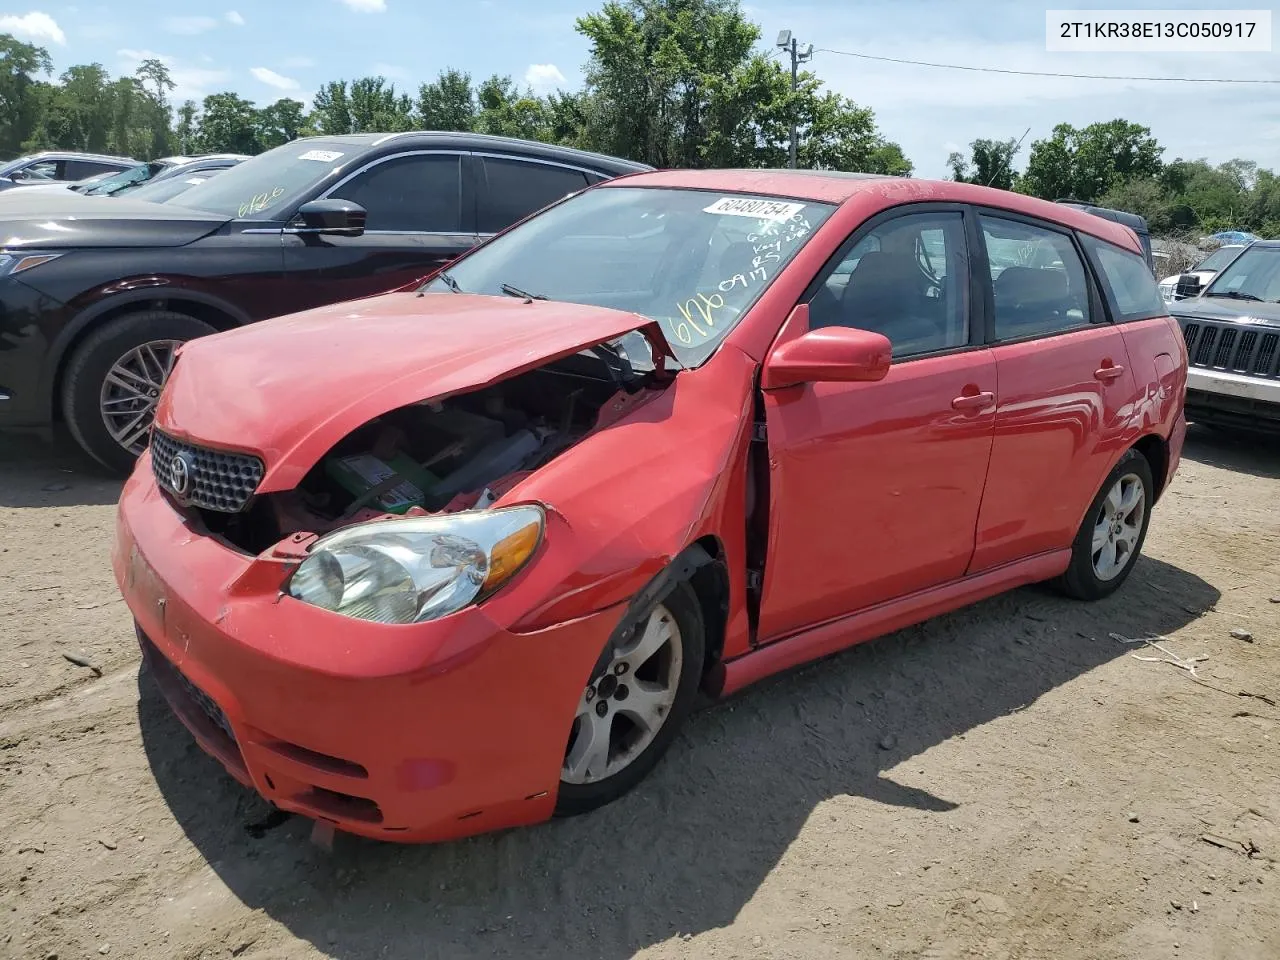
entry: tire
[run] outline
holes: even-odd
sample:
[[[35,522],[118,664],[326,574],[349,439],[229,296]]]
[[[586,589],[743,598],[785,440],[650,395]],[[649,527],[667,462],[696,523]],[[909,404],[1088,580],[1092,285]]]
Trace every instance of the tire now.
[[[155,310],[129,314],[112,320],[93,332],[77,347],[64,370],[61,398],[63,416],[74,438],[89,455],[114,472],[129,473],[146,442],[146,433],[140,437],[141,447],[128,448],[119,441],[108,426],[103,404],[111,403],[118,412],[114,421],[119,430],[129,428],[127,439],[143,426],[149,426],[156,398],[150,397],[150,408],[145,408],[146,397],[131,401],[106,398],[104,389],[117,390],[107,385],[108,373],[134,351],[152,344],[179,344],[216,332],[215,328],[190,316],[170,311]],[[159,373],[165,353],[157,347],[147,355],[146,368]],[[143,417],[135,426],[134,415]],[[162,384],[167,368],[159,378]]]
[[[1089,508],[1073,543],[1071,563],[1066,572],[1057,582],[1058,588],[1069,596],[1083,600],[1099,600],[1116,591],[1130,575],[1143,546],[1149,524],[1155,489],[1151,467],[1146,458],[1136,450],[1128,450],[1108,476]],[[1117,526],[1108,526],[1116,521],[1116,503],[1124,504],[1131,488],[1141,493],[1141,518],[1135,516],[1136,508],[1122,509]],[[1115,549],[1116,564],[1108,565],[1107,542]],[[1095,551],[1095,533],[1099,536],[1103,545],[1101,551]],[[1116,569],[1122,555],[1124,563]],[[1121,543],[1126,541],[1128,545],[1121,549]],[[1118,491],[1110,500],[1113,490]]]
[[[558,817],[583,814],[618,799],[643,780],[666,752],[696,701],[705,647],[705,628],[699,599],[688,582],[680,582],[663,598],[647,600],[647,610],[634,606],[609,640],[584,694],[567,745],[555,812]],[[639,729],[634,712],[642,682],[649,691],[657,688],[664,672],[670,676],[673,697],[654,733],[642,746],[630,751],[625,749],[629,728]],[[625,765],[610,774],[582,779],[582,766],[572,766],[579,739],[584,733],[581,725],[589,719],[597,733],[603,728],[610,737],[611,749],[606,752],[606,765],[630,753]],[[677,670],[663,647],[637,664],[635,672],[616,673],[618,663],[628,661],[626,653],[641,642],[651,622],[659,622],[668,615],[681,654]],[[598,715],[599,703],[606,703],[607,723],[584,717],[584,711]],[[637,690],[636,697],[623,690]],[[630,678],[634,687],[625,687]]]

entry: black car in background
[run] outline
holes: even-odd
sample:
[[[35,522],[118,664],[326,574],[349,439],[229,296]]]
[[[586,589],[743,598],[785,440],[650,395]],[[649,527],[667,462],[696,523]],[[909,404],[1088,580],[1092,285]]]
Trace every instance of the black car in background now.
[[[158,204],[130,197],[89,197],[69,191],[16,191],[0,207],[0,427],[46,428],[61,417],[85,450],[109,467],[126,471],[146,444],[155,403],[181,342],[258,320],[395,289],[426,275],[480,241],[563,196],[617,175],[651,169],[642,164],[550,145],[471,134],[426,132],[306,138],[251,158]]]
[[[0,165],[0,191],[33,184],[70,183],[105,174],[112,174],[138,165],[139,161],[125,157],[61,151],[46,151],[35,154],[24,156]]]

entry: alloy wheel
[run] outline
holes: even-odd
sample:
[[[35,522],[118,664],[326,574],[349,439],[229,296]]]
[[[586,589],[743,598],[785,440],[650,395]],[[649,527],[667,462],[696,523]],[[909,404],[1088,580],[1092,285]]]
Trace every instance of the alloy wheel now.
[[[619,773],[644,752],[664,726],[675,702],[683,666],[683,646],[680,628],[671,612],[659,603],[642,625],[638,625],[624,645],[612,651],[612,659],[588,684],[579,703],[562,768],[561,782],[577,784],[595,783]]]
[[[147,446],[148,435],[160,393],[174,364],[176,350],[182,343],[176,340],[156,340],[141,344],[128,351],[113,364],[105,377],[100,394],[100,409],[103,421],[112,438],[123,448],[134,454],[140,454]]]
[[[1133,561],[1145,518],[1145,488],[1141,479],[1135,474],[1129,473],[1118,478],[1103,500],[1095,520],[1092,541],[1092,562],[1095,575],[1102,581],[1109,581],[1115,578]]]

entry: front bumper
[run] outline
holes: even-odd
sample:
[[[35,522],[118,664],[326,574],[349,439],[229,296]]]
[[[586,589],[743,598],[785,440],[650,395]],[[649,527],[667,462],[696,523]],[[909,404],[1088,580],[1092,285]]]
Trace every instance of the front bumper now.
[[[1187,378],[1186,412],[1190,419],[1241,425],[1280,428],[1280,380],[1265,379],[1231,372],[1190,367]]]
[[[501,594],[503,605],[474,607],[433,623],[391,627],[348,619],[280,595],[290,562],[268,556],[249,557],[190,527],[150,479],[149,455],[144,455],[121,495],[112,563],[121,591],[137,622],[140,642],[161,691],[199,743],[237,779],[282,809],[331,822],[342,830],[380,839],[412,842],[445,840],[546,819],[554,809],[563,754],[576,706],[592,667],[624,610],[620,606],[527,634],[509,630],[523,584],[519,577]]]

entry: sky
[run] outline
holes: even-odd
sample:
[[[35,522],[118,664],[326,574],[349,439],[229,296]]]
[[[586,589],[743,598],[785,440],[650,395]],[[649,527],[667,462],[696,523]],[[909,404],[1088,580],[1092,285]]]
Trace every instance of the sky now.
[[[1048,136],[1059,121],[1080,126],[1119,117],[1148,126],[1166,150],[1164,157],[1224,161],[1238,157],[1280,169],[1280,85],[1199,84],[1028,77],[876,62],[835,52],[1018,70],[1173,77],[1280,79],[1280,45],[1271,53],[1046,53],[1045,8],[1116,8],[1119,3],[979,0],[813,0],[793,5],[777,0],[754,0],[742,8],[761,29],[765,49],[783,28],[817,49],[810,67],[829,87],[874,110],[883,135],[901,144],[920,177],[944,177],[948,154],[979,138],[1025,138],[1016,163],[1021,169],[1032,141]],[[57,73],[75,63],[100,62],[114,73],[131,72],[143,58],[157,57],[167,63],[177,84],[176,102],[228,89],[262,104],[286,95],[308,102],[324,81],[379,73],[410,92],[448,66],[463,69],[478,80],[493,73],[508,74],[542,92],[579,87],[589,45],[574,31],[575,18],[599,8],[604,0],[471,0],[447,4],[438,0],[210,0],[130,0],[125,5],[32,0],[26,4],[0,3],[0,30],[49,48]],[[1280,13],[1264,4],[1127,0],[1125,9],[1271,9],[1278,25]]]

